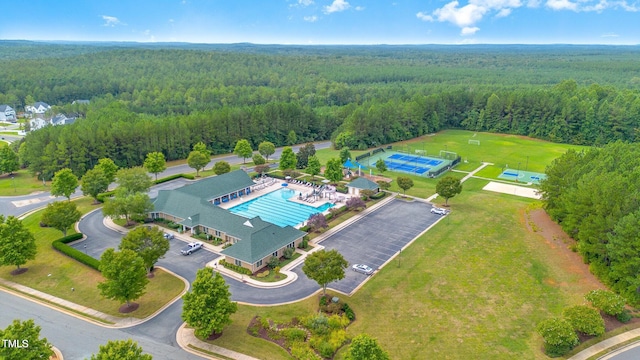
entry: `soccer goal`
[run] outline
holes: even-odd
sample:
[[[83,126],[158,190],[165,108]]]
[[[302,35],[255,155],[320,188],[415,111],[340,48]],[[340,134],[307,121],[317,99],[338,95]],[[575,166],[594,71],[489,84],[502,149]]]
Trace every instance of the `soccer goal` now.
[[[439,157],[444,159],[453,160],[457,158],[458,154],[455,152],[450,151],[440,150],[439,155]]]
[[[478,145],[479,146],[480,144],[480,140],[476,140],[470,139],[468,140],[468,144],[474,145]]]
[[[415,154],[424,156],[425,154],[426,156],[426,150],[415,150]]]

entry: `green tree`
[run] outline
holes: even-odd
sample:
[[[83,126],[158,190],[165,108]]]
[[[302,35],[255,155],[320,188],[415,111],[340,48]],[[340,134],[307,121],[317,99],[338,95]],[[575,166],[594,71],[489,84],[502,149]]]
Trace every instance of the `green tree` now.
[[[321,165],[320,161],[316,155],[311,155],[308,160],[308,164],[306,170],[307,173],[312,176],[312,180],[313,178],[314,180],[316,175],[320,174],[321,170]]]
[[[0,145],[0,174],[5,173],[13,174],[12,173],[18,170],[20,165],[19,160],[18,154],[12,150],[9,146]]]
[[[151,270],[155,263],[164,256],[170,247],[169,241],[164,236],[163,231],[156,227],[147,228],[145,225],[134,229],[126,234],[123,238],[119,246],[119,250],[123,250],[128,249],[133,251],[141,257],[148,272],[151,273]]]
[[[288,170],[296,168],[297,160],[296,156],[291,147],[287,146],[288,147],[284,147],[280,158],[279,169],[282,170]]]
[[[5,265],[13,265],[17,266],[17,271],[20,271],[20,265],[24,264],[29,260],[33,260],[37,252],[37,248],[34,236],[23,224],[19,219],[13,216],[5,217],[0,214],[0,266]]]
[[[409,177],[399,176],[397,179],[397,183],[400,188],[402,189],[404,194],[406,195],[406,190],[408,190],[412,187],[414,186],[413,180]]]
[[[563,316],[573,327],[577,331],[587,335],[598,336],[604,334],[605,330],[605,325],[604,320],[596,309],[582,305],[566,308],[563,312]]]
[[[160,152],[152,152],[147,154],[147,156],[144,162],[144,166],[148,172],[155,174],[155,179],[157,180],[158,173],[163,172],[166,168],[166,162],[164,154]]]
[[[261,175],[270,171],[270,166],[266,164],[262,164],[264,165],[258,165],[254,167],[255,172],[256,172]]]
[[[108,158],[100,158],[96,166],[93,168],[101,168],[104,173],[106,177],[109,184],[113,183],[114,182],[116,178],[116,174],[118,170],[118,166],[114,163],[114,161]]]
[[[137,299],[142,296],[145,292],[144,290],[149,281],[146,275],[144,260],[133,251],[127,249],[117,252],[112,248],[108,248],[102,255],[100,261],[100,270],[106,280],[98,284],[98,289],[103,297],[121,302],[126,302],[128,308],[132,305],[130,302]]]
[[[376,169],[381,173],[383,173],[388,170],[385,161],[382,159],[378,159],[375,164]]]
[[[462,191],[462,184],[459,179],[449,176],[448,176],[441,179],[436,185],[436,193],[441,196],[445,198],[445,206],[449,205],[448,204],[448,200],[458,194]]]
[[[293,145],[297,144],[297,135],[295,131],[294,130],[290,130],[287,136],[287,140],[286,141],[287,145]]]
[[[214,164],[213,170],[216,175],[221,175],[227,173],[231,171],[231,167],[229,163],[225,161],[219,161]]]
[[[49,203],[43,213],[41,219],[41,223],[61,231],[64,237],[67,235],[67,230],[75,223],[80,220],[82,214],[77,208],[76,204],[69,201],[65,202],[57,202]]]
[[[619,295],[607,290],[598,289],[591,291],[585,295],[585,299],[592,304],[593,307],[602,311],[606,314],[614,316],[621,314],[624,310],[625,304],[624,298]]]
[[[261,155],[265,157],[267,162],[268,162],[269,156],[273,155],[275,152],[275,146],[272,142],[266,141],[262,141],[258,146],[258,151]]]
[[[254,153],[256,154],[253,154],[252,158],[254,165],[262,165],[266,163],[266,161],[264,157],[258,153]]]
[[[571,324],[566,320],[559,318],[550,318],[539,323],[537,327],[537,332],[543,337],[545,352],[549,356],[554,357],[561,356],[565,354],[578,344],[579,340]]]
[[[152,180],[145,169],[141,167],[133,167],[135,168],[121,169],[116,172],[116,181],[118,184],[118,191],[129,194],[134,193],[140,193],[147,192],[153,184]]]
[[[55,173],[51,186],[51,194],[55,196],[65,196],[70,202],[70,197],[78,186],[78,179],[73,173],[70,169],[66,168],[60,170]]]
[[[22,321],[15,319],[8,327],[3,330],[0,329],[0,339],[5,342],[13,341],[18,343],[19,347],[9,346],[2,344],[0,347],[0,358],[9,360],[13,359],[20,360],[34,360],[47,359],[54,354],[52,346],[46,338],[41,338],[40,335],[41,328],[35,324],[32,319]]]
[[[193,149],[194,151],[198,151],[205,155],[208,159],[209,157],[210,159],[211,153],[207,148],[206,145],[202,142],[197,142],[199,143],[194,144]]]
[[[347,160],[352,158],[349,147],[344,147],[340,150],[339,155],[339,157],[342,165],[343,164],[347,161]]]
[[[122,191],[116,191],[116,196],[106,200],[102,210],[104,215],[113,218],[119,218],[123,217],[127,220],[127,225],[131,225],[133,219],[144,219],[149,212],[153,210],[153,204],[150,200],[148,195],[144,193],[129,193]]]
[[[306,258],[302,269],[306,276],[315,281],[323,288],[323,295],[326,295],[326,287],[331,282],[343,279],[346,275],[344,270],[348,267],[348,263],[341,254],[334,250],[327,251],[325,250],[321,250],[308,255]]]
[[[205,167],[209,163],[210,159],[209,157],[205,155],[201,152],[193,150],[195,151],[191,151],[187,159],[187,163],[189,167],[196,169],[196,177],[200,176],[199,175],[199,171]]]
[[[238,156],[243,158],[243,164],[246,163],[246,158],[250,158],[253,153],[253,150],[248,140],[244,139],[241,139],[237,141],[237,142],[234,149],[234,153]]]
[[[388,182],[383,180],[378,180],[380,181],[375,182],[379,185],[380,189],[384,190],[388,190],[391,186],[392,185]]]
[[[183,297],[183,305],[182,318],[187,324],[195,329],[195,334],[200,337],[207,337],[213,334],[220,334],[227,325],[231,324],[230,316],[237,311],[237,304],[231,301],[231,294],[228,289],[229,287],[222,276],[208,267],[198,270],[196,278],[192,285],[191,291],[187,292]]]
[[[610,262],[609,271],[609,277],[612,281],[612,288],[621,294],[633,304],[638,304],[640,301],[640,295],[637,290],[640,289],[640,280],[638,276],[640,271],[640,238],[637,231],[640,227],[640,209],[621,218],[614,227],[613,231],[607,234],[608,240],[606,247]]]
[[[94,203],[98,202],[97,198],[100,193],[106,192],[110,183],[107,177],[102,168],[98,167],[93,168],[85,173],[81,180],[81,189],[84,195],[89,195],[94,199]]]
[[[104,345],[100,345],[98,353],[91,356],[90,360],[152,360],[152,356],[148,354],[143,354],[143,350],[137,343],[130,339],[125,340],[110,340]]]
[[[296,168],[301,169],[303,169],[307,167],[309,157],[315,155],[316,151],[315,147],[313,143],[308,143],[300,148],[296,156],[297,160]]]
[[[328,160],[325,169],[324,176],[335,184],[343,179],[342,162],[337,158],[333,158]]]
[[[347,360],[390,360],[388,353],[382,349],[375,338],[373,338],[366,334],[360,334],[355,337],[352,340],[345,358]]]

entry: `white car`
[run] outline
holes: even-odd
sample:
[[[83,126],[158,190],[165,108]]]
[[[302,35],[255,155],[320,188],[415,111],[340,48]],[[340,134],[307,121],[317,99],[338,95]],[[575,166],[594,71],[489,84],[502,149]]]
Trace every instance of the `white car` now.
[[[173,234],[165,233],[163,234],[165,235],[163,235],[165,239],[170,240],[174,239],[174,235]]]
[[[200,249],[202,249],[201,248],[203,244],[202,242],[193,242],[191,243],[190,243],[185,247],[181,249],[182,256],[183,255],[189,255],[194,252]]]
[[[374,271],[372,268],[366,265],[362,264],[356,264],[352,266],[352,270],[366,275],[371,275]]]
[[[431,208],[430,212],[434,214],[441,215],[445,215],[447,214],[447,210],[441,208],[433,207],[435,208]]]

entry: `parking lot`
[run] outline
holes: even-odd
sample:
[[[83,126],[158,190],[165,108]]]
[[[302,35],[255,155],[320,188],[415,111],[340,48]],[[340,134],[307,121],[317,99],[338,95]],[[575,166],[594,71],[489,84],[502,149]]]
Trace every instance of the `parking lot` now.
[[[330,283],[328,287],[350,295],[368,276],[351,270],[351,266],[355,264],[365,264],[376,270],[419,234],[440,219],[441,216],[430,213],[431,205],[419,201],[407,202],[400,200],[395,200],[369,214],[323,241],[321,243],[327,250],[336,249],[350,263],[344,279],[334,283]]]

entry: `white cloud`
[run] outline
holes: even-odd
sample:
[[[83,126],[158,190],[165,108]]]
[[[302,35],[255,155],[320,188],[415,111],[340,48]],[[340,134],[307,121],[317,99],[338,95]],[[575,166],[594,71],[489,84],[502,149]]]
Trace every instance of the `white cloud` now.
[[[416,15],[417,18],[424,21],[428,21],[430,22],[434,21],[433,17],[423,12],[418,12]]]
[[[503,8],[505,9],[501,9],[495,16],[497,18],[506,17],[510,14],[512,10],[508,8]]]
[[[304,19],[304,21],[311,22],[316,22],[318,19],[318,17],[314,15],[312,16],[306,16],[302,19]]]
[[[461,31],[461,35],[466,36],[475,34],[476,32],[480,30],[480,28],[476,27],[463,27]]]
[[[114,27],[117,25],[121,24],[120,20],[116,17],[104,15],[101,16],[101,18],[106,22],[102,25],[105,26],[110,27]]]
[[[336,12],[341,12],[350,8],[351,6],[347,1],[343,0],[333,0],[332,4],[327,6],[325,6],[323,11],[327,14],[330,14]]]
[[[168,21],[169,23],[173,23],[176,21],[173,19],[169,19]]]
[[[361,11],[365,10],[365,7],[361,6],[356,6],[355,9],[357,11]]]
[[[601,37],[606,38],[614,38],[619,37],[619,35],[615,33],[606,33],[602,35],[601,36]]]
[[[458,1],[452,1],[441,8],[434,11],[433,15],[436,20],[442,22],[450,22],[460,27],[468,27],[473,25],[480,20],[488,10],[487,8],[470,3],[462,7],[458,7]]]
[[[548,7],[554,10],[570,10],[577,11],[578,9],[578,4],[572,2],[568,0],[547,0],[546,5]]]
[[[314,1],[312,0],[298,0],[298,4],[302,6],[309,6],[314,4]]]

